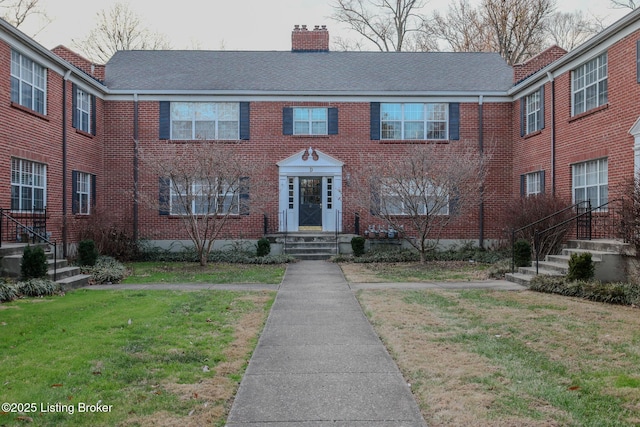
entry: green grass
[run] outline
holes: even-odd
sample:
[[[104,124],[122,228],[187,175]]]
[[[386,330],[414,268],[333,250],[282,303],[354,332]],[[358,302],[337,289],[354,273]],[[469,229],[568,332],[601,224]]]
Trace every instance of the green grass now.
[[[32,425],[43,426],[75,425],[80,426],[117,425],[132,417],[145,417],[163,410],[174,417],[181,417],[204,405],[200,398],[185,399],[165,388],[166,384],[197,384],[212,378],[219,363],[226,361],[225,351],[233,340],[237,322],[244,315],[257,310],[264,318],[273,299],[272,293],[267,303],[257,305],[244,293],[217,291],[195,292],[155,291],[148,292],[79,290],[60,297],[21,300],[1,305],[0,313],[0,402],[35,403],[38,411],[22,414],[33,419]],[[77,413],[80,403],[95,404],[100,401],[104,405],[112,405],[109,413]],[[0,425],[19,423],[17,413],[1,411]],[[76,412],[41,412],[41,408],[57,404],[71,406]],[[226,377],[235,383],[241,378],[247,360],[243,361],[241,370],[229,373]],[[205,365],[209,367],[208,373],[202,369]],[[222,405],[226,402],[208,402]]]
[[[208,283],[217,284],[240,283],[253,283],[276,284],[281,283],[286,267],[282,265],[257,265],[210,263],[204,267],[196,263],[182,262],[137,262],[126,264],[129,273],[122,283],[129,284],[170,283]]]

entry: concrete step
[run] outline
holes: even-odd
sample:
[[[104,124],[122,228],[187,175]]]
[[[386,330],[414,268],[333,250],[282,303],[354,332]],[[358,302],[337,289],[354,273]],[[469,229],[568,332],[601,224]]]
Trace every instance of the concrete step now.
[[[66,292],[67,291],[87,286],[91,277],[90,275],[80,274],[62,278],[56,281],[56,283],[60,284],[62,290]]]

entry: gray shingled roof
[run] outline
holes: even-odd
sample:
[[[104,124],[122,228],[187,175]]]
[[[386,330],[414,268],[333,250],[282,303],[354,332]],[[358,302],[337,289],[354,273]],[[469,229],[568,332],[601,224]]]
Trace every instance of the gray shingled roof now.
[[[446,93],[463,92],[506,92],[513,84],[513,71],[497,53],[452,53],[430,52],[425,53],[395,52],[299,52],[277,51],[118,51],[107,64],[105,84],[109,89],[119,91],[236,91],[297,93],[310,92],[373,93],[396,92],[442,92]]]

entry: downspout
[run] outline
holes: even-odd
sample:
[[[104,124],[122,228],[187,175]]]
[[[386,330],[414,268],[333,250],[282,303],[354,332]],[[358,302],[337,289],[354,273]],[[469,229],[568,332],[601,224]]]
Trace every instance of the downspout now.
[[[556,188],[556,126],[555,119],[556,121],[555,110],[555,81],[551,72],[547,72],[547,76],[551,84],[551,194],[555,196]]]
[[[479,219],[479,247],[484,250],[484,183],[482,183],[480,189]],[[484,149],[483,114],[483,96],[480,94],[478,104],[478,131],[479,151],[481,155],[483,155]]]
[[[134,96],[133,138],[134,142],[133,173],[134,197],[133,210],[133,238],[134,242],[138,242],[139,214],[139,146],[138,142],[139,134],[139,109],[138,96],[137,92]]]
[[[62,88],[62,233],[63,257],[67,258],[67,235],[68,234],[67,223],[67,146],[67,82],[71,75],[71,70],[68,70],[63,77]]]

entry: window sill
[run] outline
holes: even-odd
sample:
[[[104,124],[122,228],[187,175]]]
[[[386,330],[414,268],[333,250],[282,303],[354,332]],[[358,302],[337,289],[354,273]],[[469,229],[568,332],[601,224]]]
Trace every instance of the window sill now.
[[[49,121],[49,118],[47,116],[37,112],[27,107],[21,105],[14,102],[11,102],[11,107],[22,111],[33,116],[46,121]]]
[[[330,135],[326,134],[322,134],[324,135],[291,135],[292,137],[297,138],[329,138]]]
[[[533,132],[532,132],[525,135],[522,137],[525,139],[531,138],[536,136],[542,134],[542,130],[538,130]]]
[[[187,144],[208,143],[231,144],[235,144],[240,143],[247,140],[235,139],[236,140],[221,139],[193,139],[189,140],[169,139],[160,139],[160,141],[167,141],[168,143],[179,144]]]
[[[79,129],[75,129],[76,133],[85,137],[92,138],[96,137],[92,134],[85,131]]]
[[[609,104],[608,103],[601,106],[594,108],[590,110],[576,115],[571,117],[568,119],[568,123],[571,123],[575,121],[579,120],[583,118],[607,109],[609,108]]]
[[[385,140],[381,139],[375,141],[384,144],[447,144],[451,143],[451,140],[395,140],[391,139]]]

